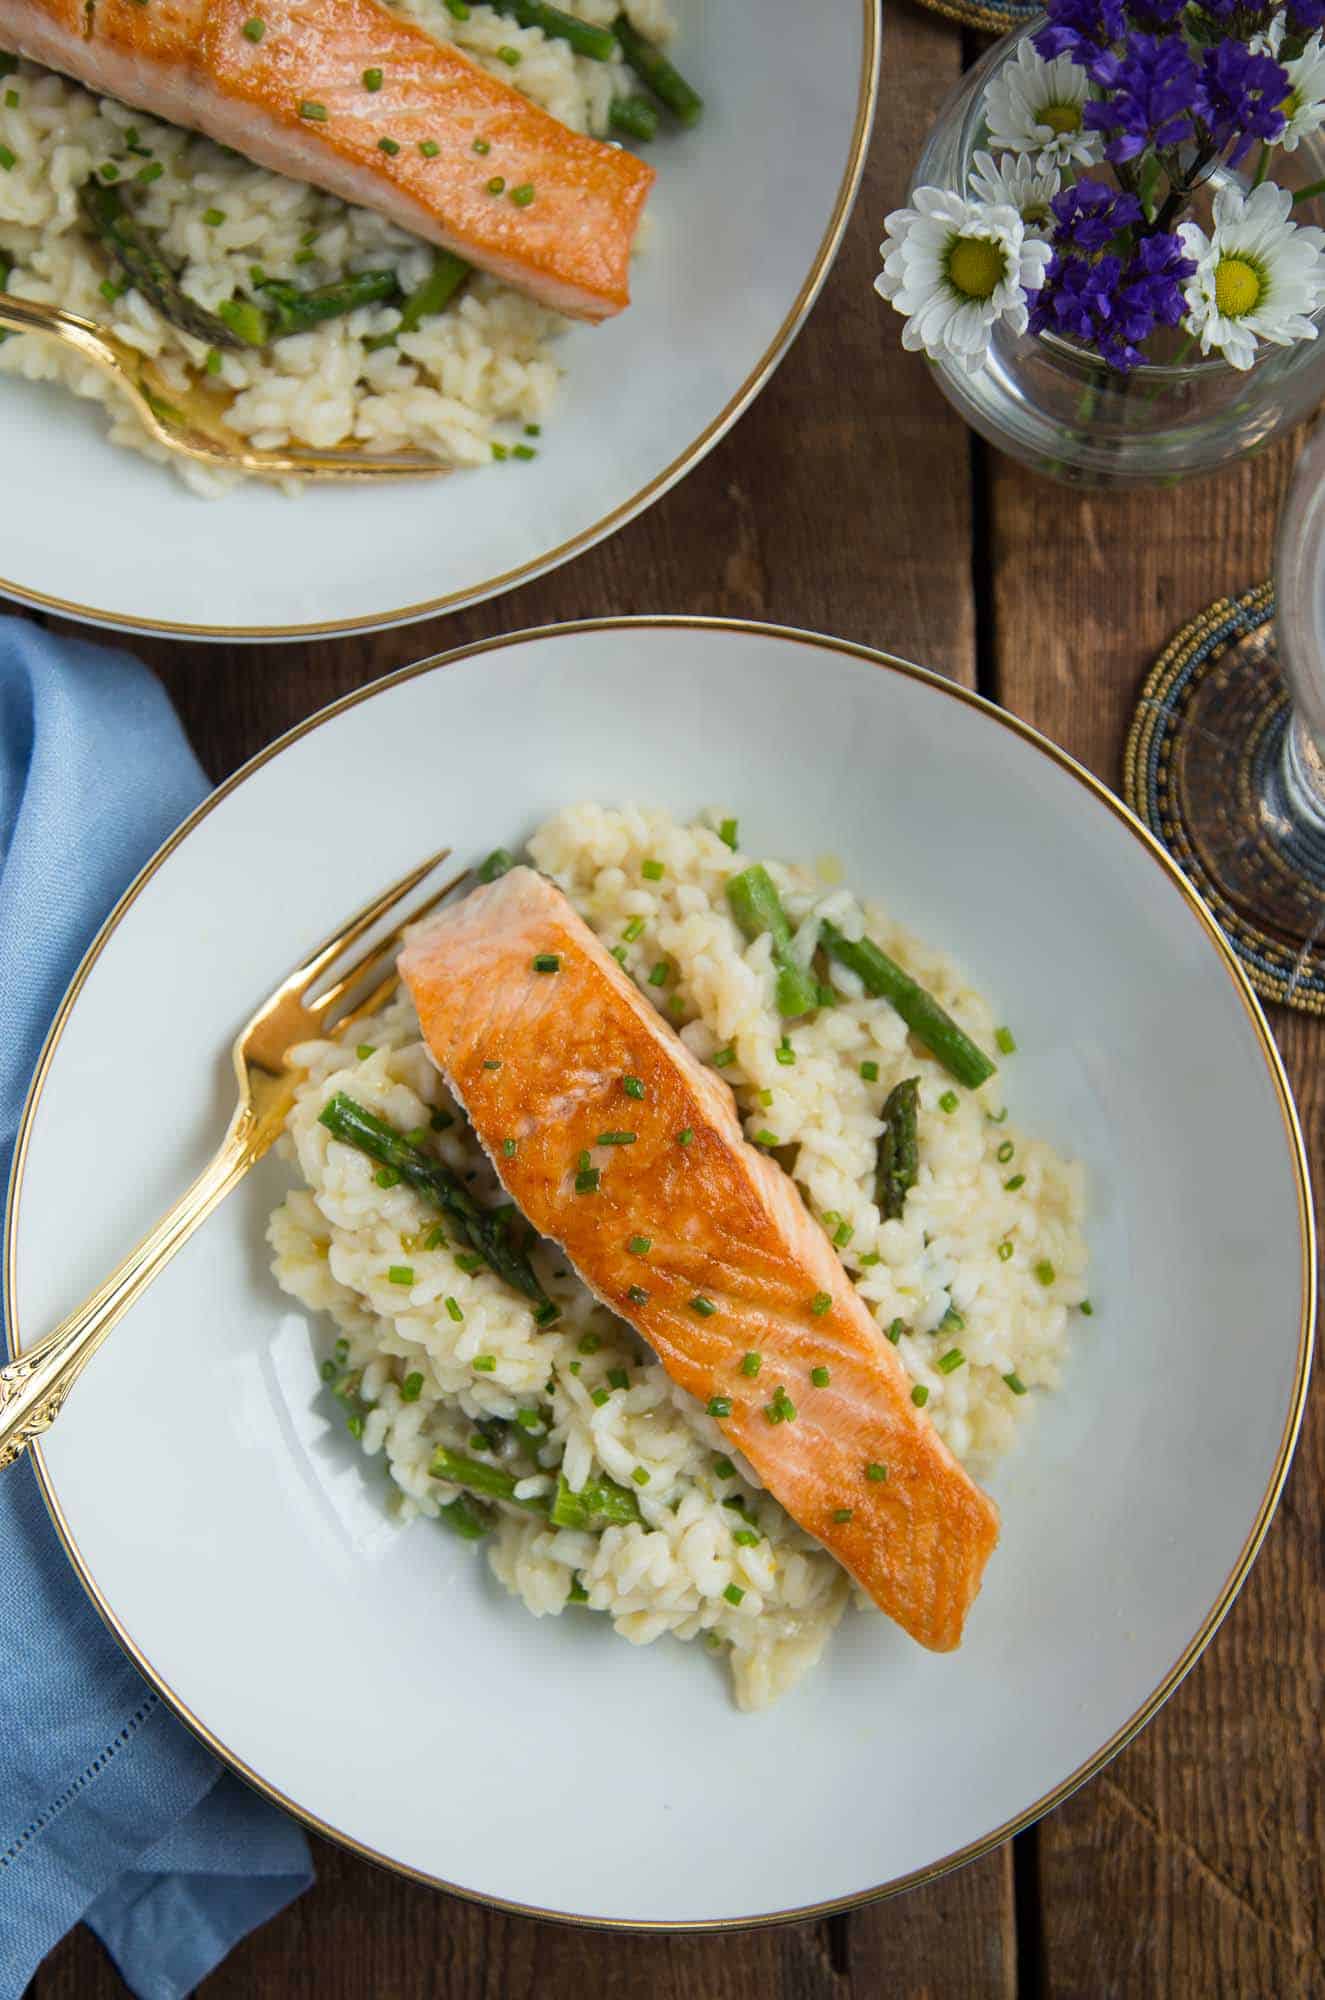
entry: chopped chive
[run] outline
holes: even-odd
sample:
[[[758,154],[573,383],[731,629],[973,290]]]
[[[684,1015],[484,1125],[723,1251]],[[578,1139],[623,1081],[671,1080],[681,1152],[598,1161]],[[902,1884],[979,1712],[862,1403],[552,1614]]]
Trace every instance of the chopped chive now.
[[[850,1241],[854,1233],[854,1226],[843,1220],[834,1233],[833,1240],[835,1246],[841,1248],[846,1246]]]
[[[471,8],[467,0],[443,0],[446,8],[453,18],[462,21],[468,20],[471,15]]]
[[[645,1095],[645,1088],[641,1079],[632,1075],[625,1075],[622,1079],[622,1086],[626,1095],[637,1100],[642,1100]]]
[[[647,1302],[649,1295],[647,1290],[637,1285],[633,1285],[628,1288],[627,1297],[634,1305],[641,1306]]]
[[[783,1036],[779,1047],[775,1052],[775,1058],[778,1063],[784,1066],[793,1066],[797,1060],[787,1037]]]
[[[356,1413],[347,1416],[346,1427],[350,1434],[357,1439],[362,1437],[364,1425],[362,1416]]]
[[[736,1477],[736,1469],[730,1459],[724,1455],[716,1458],[713,1463],[713,1468],[717,1477],[724,1480]]]
[[[321,1364],[320,1375],[322,1382],[328,1383],[334,1380],[338,1371],[334,1361],[327,1359]]]
[[[371,93],[375,93],[381,89],[383,81],[383,71],[379,68],[370,68],[363,71],[361,80],[365,89]]]
[[[872,1060],[862,1061],[859,1067],[859,1073],[862,1079],[871,1082],[877,1081],[879,1074],[879,1064]]]
[[[729,1417],[732,1411],[732,1403],[730,1398],[723,1396],[715,1396],[709,1399],[707,1407],[707,1413],[718,1420]]]
[[[100,295],[109,303],[114,303],[123,295],[127,287],[108,280],[103,280],[98,287]]]
[[[719,829],[719,837],[731,851],[736,851],[738,844],[738,821],[734,818],[724,818],[721,823]]]
[[[957,1331],[965,1330],[966,1322],[960,1311],[950,1304],[940,1323],[939,1330],[949,1329]]]
[[[252,17],[243,24],[242,33],[251,43],[257,44],[263,39],[265,32],[265,22],[259,17]]]
[[[832,986],[825,984],[819,984],[816,988],[816,1003],[819,1008],[829,1008],[836,1007],[839,1003],[838,995]]]
[[[705,1296],[697,1295],[690,1300],[691,1309],[700,1317],[711,1317],[716,1313],[717,1309],[713,1302]]]
[[[447,1295],[444,1301],[445,1310],[453,1322],[460,1323],[464,1320],[463,1311],[453,1296]],[[477,1368],[482,1364],[477,1359],[473,1365]],[[495,1366],[495,1361],[489,1360],[488,1366]]]
[[[986,1113],[987,1121],[995,1125],[1000,1125],[1005,1122],[1009,1114],[1006,1104],[998,1113]]]
[[[1011,1030],[1005,1026],[1000,1026],[995,1031],[995,1042],[998,1049],[1003,1055],[1010,1055],[1017,1051],[1017,1043]]]
[[[738,1494],[724,1498],[722,1506],[740,1512],[744,1511],[746,1503],[744,1497]]]
[[[559,954],[547,953],[539,953],[532,959],[532,967],[536,972],[548,974],[560,972],[561,960]]]
[[[1042,1286],[1048,1287],[1054,1283],[1056,1275],[1055,1268],[1052,1262],[1046,1258],[1037,1261],[1033,1267],[1034,1275]]]
[[[418,1400],[423,1386],[424,1378],[422,1372],[414,1371],[406,1376],[400,1387],[400,1399],[404,1402],[413,1402]]]
[[[830,1294],[821,1291],[815,1295],[810,1304],[810,1312],[817,1317],[822,1317],[830,1310],[832,1302]]]
[[[1000,1164],[1005,1164],[1012,1160],[1015,1150],[1014,1143],[1010,1140],[1005,1140],[997,1149],[996,1158]]]
[[[429,139],[418,143],[418,151],[423,158],[434,158],[440,153],[440,147],[436,141]]]
[[[670,975],[670,968],[667,960],[660,960],[651,969],[648,979],[649,986],[660,987],[666,983]]]
[[[357,1059],[361,1061],[365,1060],[375,1052],[375,1045],[367,1043],[362,1043],[357,1046],[356,1053]]]
[[[1091,1299],[1085,1299],[1080,1302],[1079,1310],[1082,1315],[1088,1317],[1093,1316],[1095,1310]]]
[[[726,1601],[737,1607],[743,1600],[745,1592],[742,1588],[734,1583],[730,1583],[724,1588],[723,1595]]]
[[[950,1374],[964,1364],[965,1360],[964,1352],[955,1346],[938,1359],[937,1365],[940,1372],[944,1374]]]
[[[549,1300],[537,1307],[534,1313],[535,1322],[538,1326],[543,1327],[553,1324],[560,1316],[560,1309],[555,1302]]]
[[[395,1187],[400,1181],[401,1177],[397,1169],[384,1165],[375,1172],[374,1179],[377,1185],[385,1190]]]
[[[1028,1393],[1026,1386],[1015,1371],[1010,1371],[1002,1377],[1005,1384],[1014,1395],[1019,1396]]]
[[[771,1108],[774,1101],[774,1094],[771,1090],[761,1089],[757,1094],[760,1107],[766,1109]]]
[[[227,220],[226,212],[214,207],[210,207],[203,212],[202,222],[209,227],[219,227]]]
[[[1011,1241],[1005,1239],[998,1244],[997,1253],[999,1260],[1005,1262],[1010,1261],[1014,1253],[1014,1247]]]
[[[297,252],[293,259],[294,264],[303,265],[315,261],[315,252],[310,249],[304,249]]]
[[[535,187],[529,183],[525,183],[512,190],[510,198],[514,205],[522,208],[531,205],[535,199]]]
[[[650,1474],[644,1467],[638,1466],[632,1470],[631,1478],[636,1484],[642,1487],[650,1483]]]
[[[1007,1180],[1004,1184],[1005,1191],[1014,1192],[1020,1189],[1025,1183],[1026,1176],[1022,1173],[1018,1173]]]
[[[886,1337],[892,1344],[897,1345],[905,1329],[904,1321],[898,1316],[890,1324],[886,1330]]]
[[[457,1253],[455,1260],[458,1267],[467,1275],[474,1275],[484,1267],[484,1259],[476,1254],[468,1253]]]
[[[572,1603],[584,1604],[589,1602],[589,1594],[580,1581],[578,1577],[573,1577],[568,1591],[567,1602]]]
[[[582,1367],[582,1363],[578,1359],[569,1362],[569,1372],[573,1375],[577,1376],[581,1373]]]
[[[527,423],[524,427],[524,434],[527,436],[536,437],[541,436],[542,432],[541,424],[537,423]]]
[[[630,1131],[618,1131],[614,1130],[598,1134],[594,1143],[600,1146],[620,1146],[633,1144],[637,1142],[637,1134]]]
[[[164,166],[159,161],[154,161],[139,169],[135,177],[140,184],[149,185],[161,178],[165,171]]]
[[[628,1372],[618,1367],[607,1370],[607,1381],[613,1389],[626,1390],[629,1382]]]
[[[403,1286],[412,1286],[415,1281],[415,1274],[413,1268],[409,1266],[391,1266],[388,1271],[388,1281],[394,1285]]]
[[[579,1170],[575,1177],[574,1187],[577,1194],[593,1194],[599,1192],[600,1182],[600,1171],[591,1167]]]
[[[486,184],[487,192],[491,195],[496,196],[504,192],[506,184],[503,176],[493,176]]]
[[[732,1539],[737,1546],[756,1546],[761,1538],[758,1532],[752,1529],[744,1527],[733,1531]]]
[[[511,67],[518,66],[522,60],[520,51],[509,45],[501,45],[496,52],[500,60]]]
[[[762,1363],[762,1355],[755,1351],[749,1351],[743,1357],[740,1364],[740,1371],[743,1375],[753,1378],[759,1374]]]
[[[645,929],[645,918],[637,916],[629,920],[623,928],[622,936],[624,941],[628,943],[636,941]]]
[[[784,1386],[780,1384],[775,1388],[772,1400],[764,1409],[765,1418],[772,1425],[795,1420],[797,1413],[796,1407],[787,1394]]]
[[[626,949],[622,944],[612,948],[610,955],[620,965],[625,968],[628,956]]]
[[[491,149],[489,141],[481,137],[474,140],[472,148],[473,152],[480,156],[487,156]],[[469,9],[466,8],[466,16]]]
[[[694,1137],[693,1129],[687,1127],[682,1129],[677,1136],[678,1143],[685,1148],[692,1144]]]
[[[610,1398],[610,1392],[602,1387],[597,1387],[591,1394],[591,1401],[595,1406],[600,1408],[606,1405]]]
[[[342,1337],[335,1342],[333,1351],[336,1361],[343,1365],[349,1355],[349,1340]]]
[[[754,1134],[755,1141],[758,1145],[768,1148],[776,1148],[782,1143],[776,1134],[766,1128],[762,1128]]]
[[[858,1261],[860,1268],[871,1268],[877,1265],[881,1260],[881,1253],[875,1251],[860,1255]]]
[[[865,1476],[870,1482],[879,1483],[886,1481],[888,1476],[887,1466],[878,1462],[868,1462],[865,1467]]]
[[[645,859],[641,864],[641,874],[643,879],[656,882],[663,879],[665,871],[663,864],[655,859]]]
[[[728,1046],[716,1051],[711,1060],[714,1068],[721,1069],[731,1066],[736,1061],[736,1054],[733,1047]]]
[[[597,1333],[590,1331],[582,1335],[577,1343],[577,1351],[583,1355],[591,1355],[597,1352],[601,1346],[601,1338]]]
[[[810,1373],[810,1380],[815,1387],[821,1388],[829,1386],[830,1380],[830,1370],[826,1367],[821,1365],[813,1368]]]
[[[924,1384],[915,1384],[911,1392],[911,1400],[916,1407],[923,1408],[928,1401],[929,1391]]]
[[[950,1115],[958,1109],[959,1101],[957,1094],[949,1088],[938,1099],[939,1108],[945,1113]]]
[[[496,1361],[494,1356],[485,1354],[477,1356],[473,1359],[472,1367],[475,1372],[491,1373],[495,1371]],[[448,1312],[452,1302],[448,1301]],[[452,1314],[453,1319],[458,1314]]]
[[[525,443],[516,443],[512,448],[512,457],[525,463],[536,459],[538,453]]]
[[[328,115],[325,105],[313,100],[303,100],[299,103],[298,110],[299,117],[314,122],[326,122]]]
[[[627,1240],[627,1249],[631,1254],[639,1256],[647,1256],[652,1247],[652,1239],[644,1236],[636,1235]]]
[[[502,1152],[505,1157],[513,1157],[517,1151],[517,1141],[513,1138],[509,1137],[503,1140]]]
[[[398,155],[401,149],[400,144],[389,137],[383,136],[378,139],[377,145],[379,150],[389,156]]]
[[[841,1524],[849,1523],[854,1518],[854,1510],[849,1507],[840,1507],[833,1510],[831,1517],[834,1523]]]

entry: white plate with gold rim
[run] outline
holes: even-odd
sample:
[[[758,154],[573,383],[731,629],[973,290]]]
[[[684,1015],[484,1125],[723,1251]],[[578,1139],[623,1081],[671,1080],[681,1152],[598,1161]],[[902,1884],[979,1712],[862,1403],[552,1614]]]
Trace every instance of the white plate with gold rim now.
[[[7,472],[24,505],[6,512],[0,593],[103,624],[207,638],[288,638],[388,627],[480,600],[566,561],[642,510],[700,460],[760,390],[804,319],[830,266],[860,178],[872,119],[881,33],[881,0],[839,0],[820,8],[795,0],[679,0],[678,60],[705,86],[706,115],[692,132],[658,138],[649,153],[658,170],[647,249],[632,268],[633,305],[604,327],[572,326],[557,346],[566,381],[532,463],[494,465],[419,485],[308,487],[297,501],[255,481],[213,503],[194,498],[168,470],[106,441],[105,411],[60,391],[0,377]]]
[[[23,1121],[9,1217],[8,1311],[21,1340],[51,1326],[177,1193],[220,1133],[233,1029],[312,939],[443,838],[465,859],[518,840],[555,806],[585,797],[654,800],[682,813],[719,800],[738,813],[751,852],[841,855],[850,878],[959,958],[1019,1031],[1007,1081],[1014,1114],[1088,1164],[1095,1315],[1075,1334],[1065,1380],[991,1481],[1004,1529],[960,1652],[930,1656],[880,1618],[848,1617],[816,1672],[765,1715],[741,1716],[702,1651],[670,1641],[634,1650],[589,1617],[533,1621],[472,1554],[424,1523],[398,1531],[319,1391],[311,1326],[269,1279],[262,1231],[287,1170],[268,1160],[192,1242],[94,1360],[39,1452],[39,1475],[70,1558],[108,1622],[167,1700],[254,1783],[326,1831],[392,1866],[491,1902],[603,1924],[713,1926],[819,1911],[897,1887],[970,1857],[1066,1794],[1152,1714],[1205,1644],[1247,1573],[1284,1480],[1305,1393],[1314,1307],[1314,1234],[1301,1137],[1273,1042],[1231,954],[1174,867],[1107,791],[1025,727],[942,680],[847,645],[785,631],[684,621],[623,621],[523,635],[409,670],[316,717],[223,786],[149,867],[95,944],[56,1023]]]

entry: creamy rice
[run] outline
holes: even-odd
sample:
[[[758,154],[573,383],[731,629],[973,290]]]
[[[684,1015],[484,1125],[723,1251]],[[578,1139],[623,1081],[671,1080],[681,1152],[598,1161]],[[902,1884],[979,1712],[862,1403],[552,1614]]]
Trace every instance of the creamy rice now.
[[[540,1274],[562,1311],[555,1327],[539,1329],[527,1300],[447,1245],[428,1246],[437,1215],[404,1185],[382,1189],[369,1158],[331,1139],[317,1114],[339,1088],[406,1131],[428,1126],[436,1111],[455,1119],[435,1140],[438,1153],[486,1202],[502,1199],[494,1174],[428,1056],[407,998],[346,1036],[299,1052],[310,1073],[288,1125],[304,1185],[271,1218],[278,1282],[340,1329],[324,1371],[355,1397],[350,1420],[366,1453],[385,1456],[403,1519],[439,1513],[457,1494],[427,1470],[437,1445],[470,1454],[480,1420],[544,1425],[538,1472],[512,1444],[486,1454],[528,1475],[517,1497],[550,1493],[559,1465],[572,1488],[603,1474],[634,1492],[642,1520],[594,1534],[552,1528],[538,1515],[498,1506],[488,1544],[494,1572],[538,1616],[585,1601],[632,1641],[700,1637],[729,1660],[738,1704],[759,1709],[788,1689],[815,1663],[849,1599],[865,1602],[833,1558],[790,1520],[697,1402],[674,1385],[632,1331],[593,1300],[551,1245],[535,1253]],[[900,1018],[835,967],[840,1000],[789,1029],[792,1064],[777,1059],[786,1031],[775,1007],[767,938],[746,942],[727,915],[724,882],[753,858],[732,852],[709,824],[684,825],[659,812],[582,805],[558,814],[529,843],[532,861],[556,880],[609,947],[643,923],[624,948],[627,968],[702,1060],[729,1046],[737,1059],[725,1068],[751,1139],[777,1147],[882,1329],[903,1322],[897,1350],[945,1441],[979,1475],[1012,1445],[1035,1399],[1008,1387],[1008,1375],[1031,1391],[1056,1387],[1086,1276],[1084,1172],[1006,1119],[1001,1092],[1008,1064],[976,1094],[963,1090],[911,1040]],[[767,862],[806,951],[822,917],[854,936],[865,930],[941,1000],[977,1043],[993,1048],[996,1018],[951,959],[808,869]],[[871,1196],[882,1103],[895,1082],[920,1077],[919,1176],[901,1220],[883,1221]],[[665,989],[647,982],[661,960],[673,969]],[[646,857],[665,864],[661,882],[641,876]]]
[[[250,285],[251,268],[310,287],[336,281],[347,272],[390,268],[407,295],[428,275],[433,249],[374,213],[262,168],[210,142],[95,94],[38,65],[22,62],[0,92],[0,160],[14,158],[0,178],[0,256],[13,262],[8,288],[18,296],[55,303],[103,325],[147,357],[180,394],[199,379],[233,396],[225,421],[262,449],[294,443],[325,449],[351,437],[379,449],[418,448],[460,467],[490,462],[494,444],[522,440],[524,425],[541,424],[555,405],[560,374],[554,346],[565,319],[492,278],[473,276],[455,305],[385,348],[368,345],[400,324],[396,307],[372,305],[261,350],[218,350],[209,365],[206,344],[174,327],[135,289],[111,298],[102,290],[116,275],[80,223],[76,195],[88,178],[110,164],[190,296],[209,309]],[[597,63],[479,3],[459,22],[440,0],[384,0],[442,42],[453,42],[574,129],[607,136],[611,99],[639,88],[622,62]],[[24,337],[0,343],[0,371],[31,381],[54,381],[108,408],[112,440],[171,465],[195,492],[224,492],[236,477],[200,467],[156,445],[105,376],[54,341]],[[625,10],[645,35],[665,44],[673,32],[665,0],[625,0]],[[620,0],[560,0],[563,7],[591,23],[611,24]],[[499,47],[519,53],[515,68],[497,56]]]

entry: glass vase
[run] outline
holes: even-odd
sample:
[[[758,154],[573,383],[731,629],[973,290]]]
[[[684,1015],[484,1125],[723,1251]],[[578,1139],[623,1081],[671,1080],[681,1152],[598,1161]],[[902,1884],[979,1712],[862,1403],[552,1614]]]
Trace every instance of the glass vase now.
[[[1081,347],[1055,334],[1013,334],[1003,321],[996,326],[985,367],[972,377],[950,356],[931,363],[943,392],[969,424],[989,442],[1028,466],[1070,484],[1106,489],[1168,484],[1221,466],[1262,446],[1325,399],[1325,337],[1282,348],[1262,344],[1249,371],[1236,371],[1217,355],[1184,354],[1119,374]],[[913,177],[912,188],[929,184],[964,193],[976,152],[989,149],[984,107],[989,82],[1042,22],[1042,17],[1001,40],[970,70],[939,112]],[[1293,153],[1274,153],[1272,175],[1289,190],[1325,179],[1325,133],[1304,139]],[[1321,222],[1322,202],[1312,198],[1296,215],[1302,222]],[[1247,188],[1258,152],[1253,150],[1243,173],[1223,176]]]

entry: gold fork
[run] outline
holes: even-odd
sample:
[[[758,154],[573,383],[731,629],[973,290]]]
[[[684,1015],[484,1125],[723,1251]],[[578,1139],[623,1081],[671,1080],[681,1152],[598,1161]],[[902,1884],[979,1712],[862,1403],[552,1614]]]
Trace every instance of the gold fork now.
[[[232,1053],[239,1100],[219,1149],[179,1201],[117,1268],[51,1334],[0,1369],[0,1468],[9,1464],[55,1420],[74,1381],[117,1322],[187,1240],[279,1136],[302,1074],[288,1062],[288,1050],[302,1041],[335,1033],[383,1004],[397,984],[393,961],[405,928],[425,916],[464,879],[465,871],[451,877],[312,998],[313,988],[337,965],[344,954],[402,902],[451,853],[444,848],[383,892],[308,955],[257,1010],[235,1040]]]
[[[423,453],[374,454],[358,448],[260,450],[226,427],[220,399],[199,390],[185,395],[166,383],[148,359],[98,325],[50,304],[22,299],[0,290],[0,330],[16,333],[36,333],[62,341],[109,376],[132,404],[148,433],[166,448],[216,468],[272,479],[347,480],[435,477],[451,469],[437,458]]]

